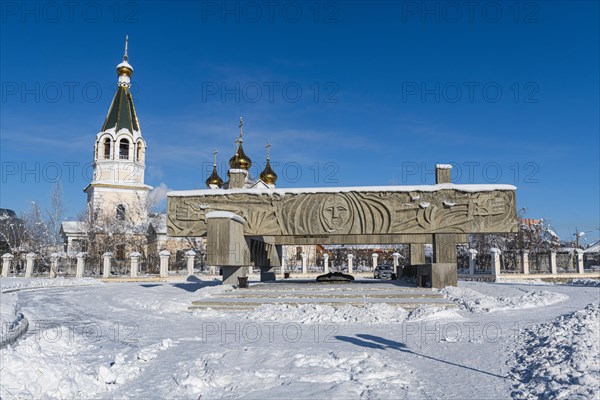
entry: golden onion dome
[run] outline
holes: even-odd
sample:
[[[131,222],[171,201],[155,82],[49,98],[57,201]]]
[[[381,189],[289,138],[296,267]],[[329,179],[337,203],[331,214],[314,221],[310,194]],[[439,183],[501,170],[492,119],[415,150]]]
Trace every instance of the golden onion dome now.
[[[209,188],[214,185],[220,188],[223,186],[223,181],[218,174],[217,171],[216,165],[214,165],[213,168],[212,174],[207,178],[205,182],[207,187]]]
[[[240,169],[249,170],[252,164],[251,159],[244,153],[243,149],[242,142],[240,142],[236,153],[229,161],[230,169]]]
[[[133,73],[133,67],[125,60],[116,66],[118,67],[116,68],[118,76],[127,75],[125,76],[131,77]]]
[[[262,171],[260,175],[260,179],[265,183],[269,185],[275,185],[275,184],[277,180],[277,175],[273,170],[270,165],[270,160],[267,160],[267,163],[264,170]]]

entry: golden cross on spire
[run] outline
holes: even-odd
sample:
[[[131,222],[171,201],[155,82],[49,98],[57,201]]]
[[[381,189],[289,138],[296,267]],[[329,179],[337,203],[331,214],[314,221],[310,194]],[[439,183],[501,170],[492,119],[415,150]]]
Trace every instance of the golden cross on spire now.
[[[128,35],[126,35],[125,48],[123,60],[126,61],[128,60]]]
[[[214,166],[218,165],[217,164],[217,160],[216,162],[217,158],[216,157],[218,152],[216,147],[215,147],[213,152]]]
[[[267,142],[266,146],[264,147],[266,147],[267,155],[267,161],[271,160],[270,159],[270,150],[271,146],[270,142]]]
[[[240,131],[239,136],[239,141],[242,142],[243,140],[243,119],[241,115],[240,118],[239,127]]]

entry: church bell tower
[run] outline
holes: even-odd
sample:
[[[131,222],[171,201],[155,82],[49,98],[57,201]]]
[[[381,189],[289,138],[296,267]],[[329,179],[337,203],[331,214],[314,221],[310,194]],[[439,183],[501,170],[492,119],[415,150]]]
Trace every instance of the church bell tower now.
[[[151,187],[144,183],[146,143],[142,135],[130,88],[130,83],[134,68],[128,63],[128,38],[126,37],[125,49],[123,60],[116,68],[118,78],[117,89],[102,128],[96,137],[94,148],[93,181],[83,190],[87,193],[88,211],[93,218],[99,217],[114,218],[131,222],[135,224],[147,221],[148,193]]]

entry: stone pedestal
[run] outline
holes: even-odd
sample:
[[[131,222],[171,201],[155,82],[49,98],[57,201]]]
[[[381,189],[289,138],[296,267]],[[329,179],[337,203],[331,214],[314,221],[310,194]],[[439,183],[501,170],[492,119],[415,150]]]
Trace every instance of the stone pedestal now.
[[[492,274],[497,277],[500,276],[501,272],[501,259],[500,257],[501,253],[500,249],[494,248],[490,249],[491,255],[491,262]]]
[[[348,254],[347,258],[348,262],[348,273],[351,274],[353,273],[353,260],[354,256],[352,254]]]
[[[469,249],[468,251],[469,259],[469,274],[474,275],[476,270],[476,266],[477,260],[476,262],[476,257],[478,253],[477,250],[473,249]]]
[[[57,275],[58,271],[58,260],[60,259],[60,255],[57,253],[52,253],[50,256],[50,264],[51,262],[50,269],[50,273],[49,277],[54,279]]]
[[[134,278],[138,277],[139,267],[139,261],[142,255],[138,252],[133,252],[131,253],[130,254],[130,275],[133,279]]]
[[[2,256],[2,277],[8,277],[14,258],[13,254],[7,253],[3,255]]]
[[[29,279],[32,275],[36,257],[36,253],[28,253],[26,256],[26,264],[25,277]]]
[[[282,247],[281,250],[281,273],[284,273],[287,269],[287,247]],[[293,263],[295,264],[291,266],[295,272],[296,268],[296,263]]]
[[[529,261],[529,251],[527,250],[523,250],[521,254],[521,261],[522,273],[526,275],[530,274]]]
[[[551,251],[549,255],[549,259],[550,271],[552,274],[556,274],[558,273],[557,268],[556,253],[555,251]]]
[[[431,288],[443,288],[447,286],[456,286],[457,282],[456,263],[432,263],[426,264],[418,265],[416,269],[417,273],[417,281],[420,282],[420,286],[427,282]]]
[[[324,253],[323,258],[324,272],[325,274],[329,273],[329,255]]]
[[[393,265],[394,275],[395,273],[397,277],[398,276],[398,272],[399,260],[400,254],[396,252],[395,251],[392,255],[393,259]]]
[[[374,271],[378,264],[378,259],[379,255],[377,253],[373,253],[372,256],[372,268]]]
[[[185,254],[186,257],[187,273],[188,276],[194,275],[194,266],[196,253],[192,250],[188,250]]]
[[[576,249],[576,263],[577,273],[579,273],[583,274],[584,272],[584,260],[583,255],[584,257],[584,251],[580,249]]]
[[[85,262],[87,255],[86,253],[82,252],[81,252],[76,255],[77,260],[76,271],[76,278],[82,278],[84,273],[85,267]]]
[[[160,269],[159,276],[162,277],[168,277],[169,265],[169,261],[171,254],[168,250],[163,250],[159,252],[160,264]]]
[[[109,278],[111,273],[111,262],[113,255],[111,252],[104,252],[102,258],[103,256],[103,278]]]
[[[302,253],[301,255],[302,261],[302,272],[303,274],[307,274],[308,273],[307,268],[307,264],[308,256],[306,253]]]

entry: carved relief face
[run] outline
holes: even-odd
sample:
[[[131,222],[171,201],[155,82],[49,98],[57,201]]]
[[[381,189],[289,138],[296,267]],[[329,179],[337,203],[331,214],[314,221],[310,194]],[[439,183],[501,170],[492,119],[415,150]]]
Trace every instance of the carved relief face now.
[[[322,206],[321,212],[323,224],[328,231],[332,232],[345,231],[349,231],[351,227],[351,210],[347,199],[340,195],[334,195],[326,198]]]

